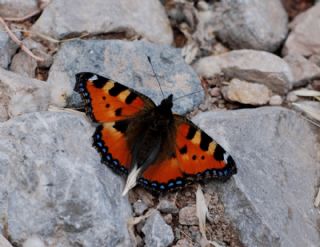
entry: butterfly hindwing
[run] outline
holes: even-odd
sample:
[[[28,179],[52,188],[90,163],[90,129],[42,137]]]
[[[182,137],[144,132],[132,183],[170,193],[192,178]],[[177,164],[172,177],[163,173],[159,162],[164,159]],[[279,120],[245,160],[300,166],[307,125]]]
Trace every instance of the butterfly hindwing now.
[[[177,148],[176,151],[177,159],[179,162],[181,171],[190,179],[214,178],[218,178],[223,180],[227,179],[237,172],[234,160],[226,151],[207,134],[186,118],[178,115],[174,115],[176,127],[176,144]]]
[[[100,122],[105,122],[116,121],[128,118],[140,112],[141,110],[150,108],[155,106],[151,99],[144,95],[139,93],[138,92],[119,83],[96,74],[87,72],[83,72],[76,75],[76,82],[75,89],[82,97],[85,103],[86,112],[93,121]]]
[[[183,177],[184,176],[179,166],[178,160],[174,157],[149,165],[145,171],[142,174],[138,181],[142,186],[154,192],[164,192],[176,188],[185,186],[185,181]]]
[[[123,121],[110,122],[104,123],[98,126],[93,136],[93,145],[99,152],[101,157],[101,161],[118,173],[124,174],[128,174],[129,167],[131,163],[131,157],[129,149],[127,143],[125,135],[126,130],[128,126],[128,121],[122,120]]]

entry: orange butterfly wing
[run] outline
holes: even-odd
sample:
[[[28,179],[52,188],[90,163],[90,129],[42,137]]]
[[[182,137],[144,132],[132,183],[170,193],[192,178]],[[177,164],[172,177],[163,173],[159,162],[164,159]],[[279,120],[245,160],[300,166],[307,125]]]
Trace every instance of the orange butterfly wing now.
[[[118,121],[116,122],[110,122],[104,123],[98,126],[93,136],[93,145],[99,153],[101,157],[101,162],[105,164],[111,168],[116,172],[122,174],[128,174],[129,167],[131,163],[131,158],[130,151],[128,147],[126,139],[124,134],[127,127],[126,121]]]
[[[87,72],[83,72],[76,75],[76,84],[74,90],[80,94],[84,101],[87,115],[94,121],[99,122],[111,122],[125,119],[131,117],[144,109],[149,109],[156,106],[155,105],[152,100],[146,96],[117,82],[93,73]]]
[[[102,124],[97,127],[93,137],[93,145],[98,151],[101,157],[101,161],[110,167],[115,171],[119,173],[127,174],[131,163],[131,156],[129,148],[127,144],[126,135],[126,128],[127,128],[131,118],[138,114],[142,111],[156,106],[153,101],[146,96],[141,94],[136,91],[116,82],[93,73],[84,72],[76,75],[76,84],[74,90],[80,94],[84,101],[87,115],[93,120]]]
[[[138,181],[142,186],[155,192],[162,192],[181,187],[195,180],[199,180],[205,178],[212,178],[227,179],[237,172],[235,163],[231,156],[218,144],[209,136],[190,121],[183,117],[178,115],[174,115],[176,131],[175,141],[176,143],[175,157],[173,157],[149,166],[147,168],[142,174]]]
[[[180,166],[181,171],[185,174],[186,177],[200,179],[208,177],[218,178],[223,180],[227,179],[237,172],[237,168],[233,159],[225,150],[208,135],[189,120],[179,115],[174,116],[177,128],[176,139],[176,144],[177,148],[176,153]]]
[[[184,178],[184,175],[180,168],[178,161],[175,157],[170,158],[154,164],[149,165],[138,180],[138,183],[144,187],[154,192],[163,192],[175,188],[184,186],[186,182]]]

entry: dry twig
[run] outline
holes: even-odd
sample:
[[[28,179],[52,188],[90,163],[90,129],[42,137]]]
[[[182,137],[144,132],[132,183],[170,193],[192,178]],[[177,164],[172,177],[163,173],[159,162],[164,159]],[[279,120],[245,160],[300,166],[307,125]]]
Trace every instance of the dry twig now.
[[[35,55],[24,45],[22,41],[20,41],[16,35],[12,32],[7,24],[1,16],[0,18],[0,22],[4,27],[10,38],[25,52],[30,56],[36,60],[41,62],[45,60],[44,59],[40,57]]]
[[[39,9],[34,11],[30,13],[25,16],[21,17],[10,17],[2,18],[6,21],[19,22],[27,21],[26,20],[32,17],[41,13],[45,7],[47,7],[50,2],[51,1],[45,1],[41,0],[39,5]]]

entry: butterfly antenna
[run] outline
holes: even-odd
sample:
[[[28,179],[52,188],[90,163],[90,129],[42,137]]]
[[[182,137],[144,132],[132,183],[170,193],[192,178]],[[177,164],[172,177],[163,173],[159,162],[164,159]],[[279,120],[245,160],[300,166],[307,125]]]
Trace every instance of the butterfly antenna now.
[[[199,93],[204,91],[202,90],[202,89],[195,92],[189,93],[191,94],[184,95],[174,99],[173,101],[176,101],[185,97],[186,97]]]
[[[149,62],[151,66],[153,72],[157,81],[161,91],[163,98],[165,97],[163,92],[159,81],[157,76],[155,72],[152,64],[151,59],[148,55],[147,57]]]

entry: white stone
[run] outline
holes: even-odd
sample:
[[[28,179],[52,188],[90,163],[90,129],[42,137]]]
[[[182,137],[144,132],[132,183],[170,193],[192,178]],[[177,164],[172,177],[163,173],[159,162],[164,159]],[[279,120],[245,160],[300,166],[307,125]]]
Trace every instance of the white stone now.
[[[292,87],[291,81],[292,83],[293,78],[291,70],[289,66],[284,60],[277,56],[268,52],[251,50],[236,50],[217,56],[210,56],[199,59],[193,66],[199,75],[205,77],[212,77],[219,76],[222,72],[228,77],[241,79],[242,80],[254,82],[266,85],[270,89],[275,92],[281,94],[288,92]]]
[[[222,91],[224,98],[230,101],[233,101],[238,102],[243,104],[256,105],[263,105],[268,103],[270,99],[271,93],[271,91],[264,85],[259,84],[255,83],[248,83],[248,82],[237,79],[232,79],[229,85],[228,86],[223,88]]]

